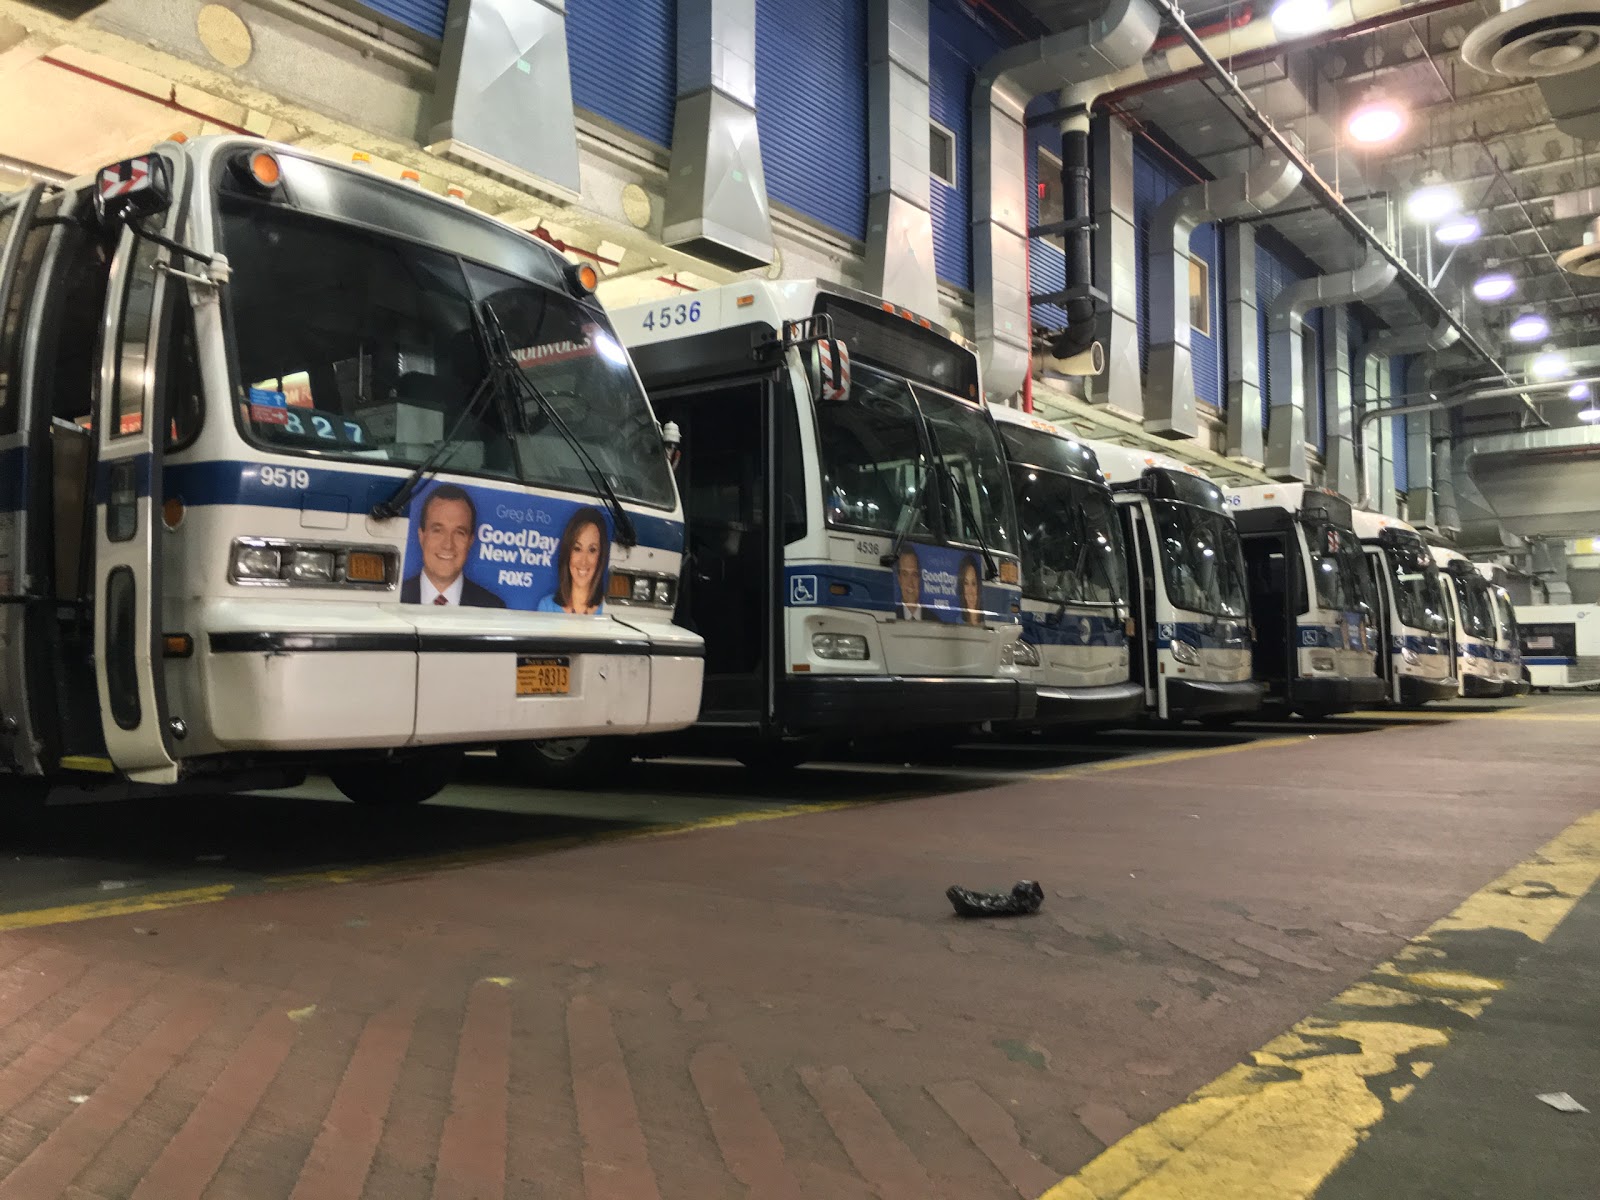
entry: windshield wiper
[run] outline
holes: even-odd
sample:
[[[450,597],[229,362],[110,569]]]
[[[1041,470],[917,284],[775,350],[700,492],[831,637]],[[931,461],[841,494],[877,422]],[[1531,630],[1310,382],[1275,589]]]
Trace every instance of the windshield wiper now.
[[[617,543],[625,547],[637,546],[637,530],[631,517],[606,476],[581,441],[572,432],[558,410],[518,365],[500,321],[490,302],[486,299],[482,304],[484,336],[489,343],[491,358],[512,389],[532,399],[549,422],[565,440],[604,502],[612,518]],[[526,411],[523,405],[515,405],[526,431],[531,432],[526,423]]]
[[[476,420],[498,388],[497,370],[491,358],[488,368],[447,433],[401,483],[389,497],[375,504],[369,512],[374,520],[388,520],[402,515],[421,484],[439,470],[448,454],[459,445],[459,435],[469,419]],[[474,310],[474,326],[479,326],[479,318]]]
[[[880,566],[895,566],[917,516],[931,471],[931,463],[924,457],[920,462],[917,482],[909,503],[903,506],[889,550],[880,556]]]

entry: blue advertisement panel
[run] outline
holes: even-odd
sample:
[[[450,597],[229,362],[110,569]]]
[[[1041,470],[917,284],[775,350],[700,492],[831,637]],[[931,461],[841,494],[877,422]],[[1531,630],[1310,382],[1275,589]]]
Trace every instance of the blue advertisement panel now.
[[[929,620],[976,625],[984,625],[986,617],[983,595],[983,565],[978,555],[964,550],[910,543],[901,547],[895,566],[897,597],[896,616],[909,620]]]
[[[515,610],[588,614],[603,612],[612,532],[608,514],[593,505],[454,483],[439,483],[413,497],[400,594],[401,603],[503,608]]]

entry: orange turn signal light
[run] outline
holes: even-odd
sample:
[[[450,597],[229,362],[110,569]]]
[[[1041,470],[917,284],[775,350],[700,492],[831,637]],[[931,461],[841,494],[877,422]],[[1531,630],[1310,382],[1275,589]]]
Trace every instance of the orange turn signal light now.
[[[191,657],[193,652],[193,638],[186,633],[164,634],[164,656],[168,658],[178,658],[182,659]]]
[[[597,269],[590,263],[579,263],[568,266],[566,273],[569,287],[580,295],[589,295],[594,293],[600,280]]]
[[[387,563],[384,555],[370,551],[353,551],[347,554],[345,568],[345,578],[352,582],[381,584],[387,581]]]
[[[162,510],[164,524],[170,529],[175,529],[181,524],[185,514],[185,506],[181,498],[175,496],[164,499]]]
[[[281,181],[281,167],[275,155],[266,151],[259,151],[250,157],[250,172],[255,181],[264,188],[275,188]]]

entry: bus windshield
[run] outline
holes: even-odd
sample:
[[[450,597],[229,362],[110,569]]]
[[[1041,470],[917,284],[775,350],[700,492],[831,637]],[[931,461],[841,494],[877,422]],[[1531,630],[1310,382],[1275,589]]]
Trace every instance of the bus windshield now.
[[[1320,609],[1338,612],[1373,611],[1369,576],[1358,538],[1352,529],[1318,521],[1310,521],[1304,527],[1311,554],[1317,603]]]
[[[1494,594],[1498,629],[1498,640],[1507,643],[1515,650],[1520,650],[1520,636],[1514,613],[1514,608],[1508,593],[1504,588],[1496,586],[1493,590]]]
[[[1389,560],[1396,599],[1396,617],[1402,625],[1436,634],[1449,629],[1442,587],[1441,574],[1424,544],[1418,539],[1388,541],[1384,547]]]
[[[1493,641],[1496,635],[1495,622],[1488,584],[1480,577],[1474,574],[1457,576],[1455,580],[1463,633],[1475,638]]]
[[[1021,588],[1025,598],[1059,604],[1113,605],[1123,602],[1128,594],[1126,557],[1113,502],[1104,489],[1064,474],[1026,466],[1013,466],[1012,477],[1023,551]]]
[[[1156,498],[1150,501],[1160,535],[1160,556],[1169,599],[1176,608],[1240,620],[1248,614],[1242,567],[1242,549],[1233,520],[1223,513],[1171,500]]]
[[[241,389],[238,405],[242,427],[253,442],[279,452],[417,466],[454,432],[439,469],[593,494],[595,486],[572,447],[532,401],[485,395],[467,412],[487,368],[473,316],[473,303],[488,299],[526,375],[558,412],[621,497],[664,508],[674,505],[674,489],[657,428],[627,357],[597,312],[556,291],[393,236],[234,198],[222,202],[223,241],[234,271],[229,291]]]
[[[860,365],[853,368],[851,392],[846,400],[816,406],[825,504],[829,525],[917,537],[932,537],[935,507],[949,539],[1014,554],[1014,539],[1008,522],[1008,497],[1003,457],[989,417],[980,409],[931,390],[912,388],[904,379]]]

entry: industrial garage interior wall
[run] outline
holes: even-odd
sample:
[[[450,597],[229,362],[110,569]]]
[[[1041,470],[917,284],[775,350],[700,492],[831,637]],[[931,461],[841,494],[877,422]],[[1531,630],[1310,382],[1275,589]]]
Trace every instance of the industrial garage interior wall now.
[[[802,7],[789,0],[756,0],[756,85],[758,129],[769,198],[859,242],[865,239],[868,187],[867,113],[868,68],[866,0],[808,0]]]
[[[1409,443],[1410,429],[1407,416],[1392,417],[1392,433],[1391,442],[1395,487],[1397,492],[1404,493],[1409,490]],[[1408,356],[1401,355],[1390,359],[1390,378],[1389,397],[1397,397],[1405,394]]]
[[[1134,145],[1134,182],[1137,328],[1142,379],[1147,379],[1149,367],[1150,223],[1155,209],[1175,192],[1202,180],[1203,176],[1187,170],[1145,138],[1137,138]],[[1210,332],[1191,326],[1190,351],[1196,400],[1221,413],[1224,407],[1225,390],[1223,378],[1221,280],[1221,240],[1216,222],[1196,226],[1187,251],[1206,266]]]
[[[1027,220],[1030,228],[1040,223],[1041,184],[1054,183],[1058,194],[1062,194],[1058,165],[1061,161],[1063,152],[1061,131],[1057,125],[1036,125],[1027,129]],[[1029,239],[1029,261],[1030,293],[1045,294],[1064,290],[1066,277],[1064,238],[1033,238]],[[1069,323],[1065,310],[1058,306],[1037,306],[1032,309],[1032,326],[1055,330],[1063,328]],[[1053,93],[1035,97],[1027,106],[1027,116],[1034,117],[1059,107],[1059,97]],[[1048,169],[1057,175],[1053,181],[1041,177],[1041,150],[1050,156]]]
[[[1268,229],[1259,229],[1257,248],[1257,294],[1262,416],[1264,428],[1270,428],[1272,396],[1269,364],[1268,311],[1284,288],[1319,273],[1310,263],[1295,262],[1292,250]],[[1321,309],[1314,309],[1306,315],[1302,325],[1303,364],[1308,441],[1321,453],[1325,448],[1323,346]]]
[[[929,0],[930,119],[955,135],[955,182],[953,187],[936,177],[929,180],[936,274],[941,282],[969,290],[973,287],[971,252],[971,94],[977,69],[1011,43],[962,0]]]
[[[659,146],[670,148],[676,95],[676,5],[674,0],[567,0],[567,34],[574,105]]]
[[[442,41],[450,0],[353,0],[352,7],[365,8],[406,28]]]

